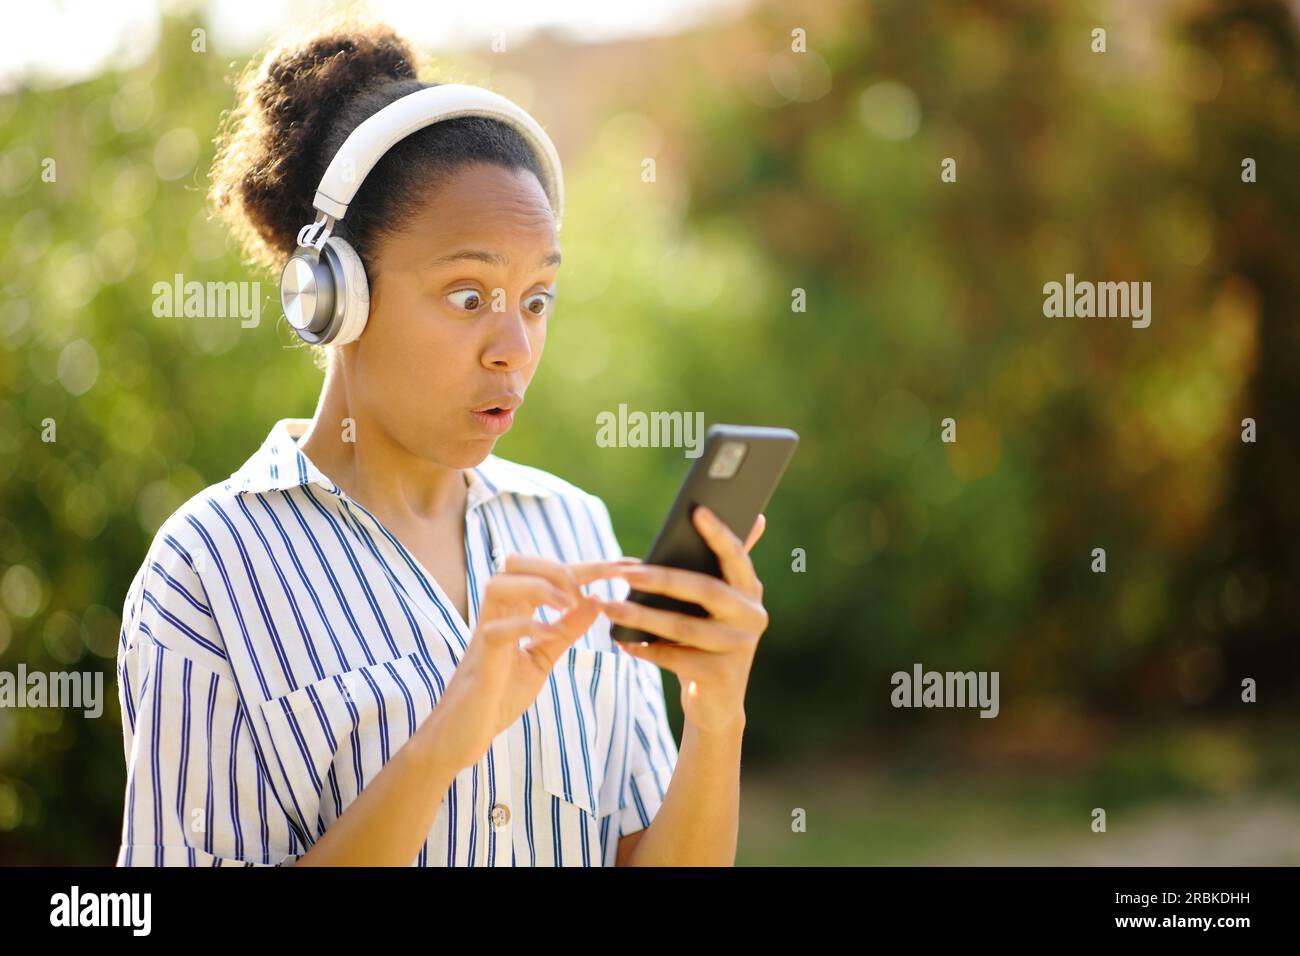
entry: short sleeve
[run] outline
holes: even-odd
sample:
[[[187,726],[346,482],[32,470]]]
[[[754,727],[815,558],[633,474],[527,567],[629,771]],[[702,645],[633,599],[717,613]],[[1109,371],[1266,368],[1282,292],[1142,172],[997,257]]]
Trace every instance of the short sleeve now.
[[[225,654],[224,643],[190,552],[175,538],[162,531],[130,587],[124,606],[117,667],[126,774],[121,840],[117,866],[234,866],[279,865],[305,852],[273,792]]]
[[[618,817],[619,835],[623,836],[648,827],[656,814],[666,794],[678,758],[678,748],[668,720],[661,668],[652,662],[624,655],[634,669],[629,683],[631,718],[629,724],[628,758],[622,786],[626,801]],[[603,560],[614,560],[623,556],[607,507],[599,497],[593,495],[589,497],[591,518],[600,542],[598,557]],[[630,587],[625,580],[609,579],[612,585],[611,600],[625,599]]]

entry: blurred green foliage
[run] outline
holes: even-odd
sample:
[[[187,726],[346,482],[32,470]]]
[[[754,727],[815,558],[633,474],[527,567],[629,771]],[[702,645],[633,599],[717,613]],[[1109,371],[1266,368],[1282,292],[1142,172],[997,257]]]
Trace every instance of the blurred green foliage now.
[[[703,411],[707,421],[787,425],[803,436],[755,555],[772,620],[750,681],[746,760],[810,751],[863,753],[885,742],[926,770],[947,761],[1087,760],[1115,729],[1238,714],[1241,677],[1260,681],[1260,712],[1294,707],[1298,684],[1296,450],[1300,123],[1296,24],[1282,2],[1108,6],[894,1],[819,5],[802,21],[782,5],[761,5],[738,23],[672,38],[674,58],[711,67],[671,71],[607,110],[583,151],[569,160],[560,299],[527,412],[496,452],[555,472],[607,500],[626,553],[643,555],[689,463],[678,450],[597,448],[596,413],[616,409]],[[0,669],[102,668],[107,710],[97,721],[54,710],[0,711],[0,861],[107,863],[119,838],[123,768],[113,668],[122,598],[157,526],[182,501],[236,469],[280,416],[311,416],[321,377],[280,320],[274,276],[249,276],[203,205],[212,134],[231,101],[229,61],[190,52],[190,21],[167,20],[156,55],[143,66],[69,87],[0,97],[0,399]],[[953,711],[893,711],[888,676],[919,661],[928,668],[1000,670],[1003,706],[996,722]],[[1077,278],[1153,283],[1153,324],[1139,331],[1123,320],[1044,318],[1042,285]],[[201,281],[260,280],[261,324],[154,316],[152,286],[179,274]],[[1108,27],[1108,53],[1091,53],[1091,29]],[[1107,549],[1107,574],[1090,573],[1092,548]],[[808,29],[807,54],[790,51],[792,28]],[[1239,440],[1245,416],[1258,421],[1258,443]],[[943,418],[957,420],[958,442],[939,441]],[[1241,182],[1243,157],[1257,161],[1259,182]],[[943,158],[956,159],[957,182],[940,182]],[[41,181],[43,158],[57,159],[56,181]],[[656,181],[641,178],[645,156],[658,158]],[[807,552],[807,571],[792,571],[794,548]]]

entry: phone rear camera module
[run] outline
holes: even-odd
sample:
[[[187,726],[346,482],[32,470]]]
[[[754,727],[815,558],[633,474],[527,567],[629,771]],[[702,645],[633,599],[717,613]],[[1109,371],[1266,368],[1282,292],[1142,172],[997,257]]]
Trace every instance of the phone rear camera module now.
[[[737,472],[748,450],[747,443],[739,441],[725,441],[720,447],[709,466],[707,474],[711,478],[724,480],[733,477]]]

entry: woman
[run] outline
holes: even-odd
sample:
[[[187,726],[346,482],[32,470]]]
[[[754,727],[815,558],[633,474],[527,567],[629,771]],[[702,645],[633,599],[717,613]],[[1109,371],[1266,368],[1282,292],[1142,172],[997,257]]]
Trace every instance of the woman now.
[[[315,346],[326,367],[323,389],[313,419],[281,419],[240,470],[186,502],[160,529],[126,596],[118,671],[128,775],[119,865],[713,865],[734,863],[744,695],[753,654],[768,620],[748,551],[763,531],[761,517],[745,543],[700,508],[695,524],[719,556],[726,580],[623,560],[604,502],[556,476],[490,454],[513,415],[477,411],[519,405],[540,361],[560,258],[555,217],[536,156],[509,125],[473,115],[434,123],[396,143],[364,180],[346,216],[346,235],[365,267],[371,296],[365,330],[349,344]],[[410,48],[388,29],[346,22],[273,52],[241,82],[241,102],[223,131],[211,189],[215,205],[254,260],[274,268],[292,252],[325,167],[353,128],[389,103],[420,89]],[[631,586],[696,602],[710,610],[709,620],[644,608],[620,600]],[[685,718],[680,753],[667,722],[660,665],[679,675]],[[677,645],[614,646],[605,618],[661,635]]]

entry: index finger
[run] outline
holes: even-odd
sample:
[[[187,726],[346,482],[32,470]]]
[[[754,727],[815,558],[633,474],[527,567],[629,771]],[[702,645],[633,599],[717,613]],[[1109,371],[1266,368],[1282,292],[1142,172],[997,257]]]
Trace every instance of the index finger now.
[[[615,577],[619,569],[628,567],[626,562],[608,561],[565,563],[530,555],[509,554],[506,559],[504,569],[506,573],[519,574],[534,574],[545,578],[555,585],[578,599],[582,598],[580,587],[598,579]]]
[[[693,509],[691,516],[696,527],[706,542],[716,554],[725,580],[748,597],[757,597],[761,592],[761,586],[745,546],[724,522],[707,506],[700,504]]]
[[[618,577],[620,572],[630,567],[642,563],[633,558],[622,558],[615,560],[571,563],[568,566],[572,571],[579,584],[586,584],[596,580]]]

